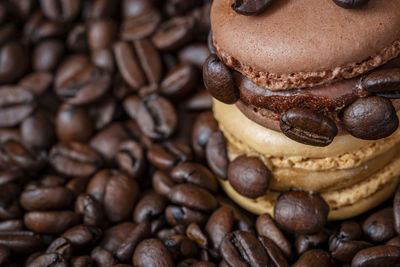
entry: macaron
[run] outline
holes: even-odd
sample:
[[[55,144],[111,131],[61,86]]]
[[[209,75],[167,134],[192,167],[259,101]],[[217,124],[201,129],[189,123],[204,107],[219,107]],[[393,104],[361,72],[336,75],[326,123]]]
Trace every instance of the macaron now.
[[[268,178],[268,187],[262,190],[247,191],[242,188],[266,183],[250,183],[242,185],[229,176],[220,178],[222,186],[231,198],[252,212],[273,214],[274,205],[281,193],[290,190],[301,190],[320,194],[330,207],[329,218],[333,220],[353,217],[377,205],[391,196],[398,184],[400,173],[400,135],[398,113],[400,107],[400,0],[343,1],[333,0],[250,1],[214,0],[210,15],[211,21],[210,49],[213,53],[203,65],[203,76],[206,87],[214,98],[214,115],[225,137],[230,165],[240,156],[259,158],[271,174]],[[255,196],[246,192],[258,192]]]

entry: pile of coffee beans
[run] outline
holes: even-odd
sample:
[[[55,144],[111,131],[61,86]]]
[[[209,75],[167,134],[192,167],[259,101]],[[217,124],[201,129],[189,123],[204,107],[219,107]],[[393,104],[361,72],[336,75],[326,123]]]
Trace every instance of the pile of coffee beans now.
[[[257,217],[243,210],[229,200],[218,186],[217,177],[231,180],[237,190],[253,197],[261,196],[268,188],[271,173],[258,159],[242,157],[230,165],[227,157],[226,142],[211,112],[212,98],[204,89],[201,74],[202,65],[210,53],[207,48],[210,2],[201,0],[120,0],[5,0],[0,2],[0,266],[7,266],[203,266],[338,266],[342,265],[365,266],[391,266],[400,261],[400,193],[381,209],[351,221],[327,223],[328,206],[318,195],[295,191],[284,193],[276,204],[275,219],[266,214]]]

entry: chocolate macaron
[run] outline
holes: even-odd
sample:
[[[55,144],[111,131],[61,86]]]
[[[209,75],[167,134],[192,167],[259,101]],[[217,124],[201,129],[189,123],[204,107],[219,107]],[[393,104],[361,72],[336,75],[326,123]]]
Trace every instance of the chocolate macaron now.
[[[245,178],[229,177],[221,177],[221,185],[233,199],[247,209],[259,214],[267,212],[272,214],[278,196],[283,192],[293,189],[319,193],[330,207],[329,219],[341,219],[355,216],[379,204],[391,196],[398,184],[400,172],[400,136],[398,113],[400,109],[400,0],[381,1],[377,0],[361,1],[352,7],[344,1],[322,0],[290,0],[262,1],[247,1],[214,0],[211,12],[212,35],[210,41],[210,49],[214,52],[203,65],[203,76],[206,87],[214,97],[214,115],[226,139],[230,165],[237,165],[236,158],[243,155],[261,160],[270,173],[262,181],[252,182],[251,176],[262,172],[252,171],[243,174]]]

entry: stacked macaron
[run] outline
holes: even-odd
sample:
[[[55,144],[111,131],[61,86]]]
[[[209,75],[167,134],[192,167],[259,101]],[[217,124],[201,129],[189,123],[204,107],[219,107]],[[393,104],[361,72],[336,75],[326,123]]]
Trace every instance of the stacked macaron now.
[[[377,205],[392,195],[398,183],[400,172],[400,134],[397,112],[400,108],[400,0],[371,1],[321,0],[300,0],[252,1],[214,0],[211,15],[212,35],[210,39],[210,48],[213,52],[204,65],[203,74],[206,87],[214,97],[214,115],[227,141],[228,155],[232,163],[229,169],[234,169],[242,155],[254,157],[263,162],[273,176],[264,175],[264,184],[252,177],[238,178],[228,170],[228,177],[221,177],[221,183],[229,195],[241,205],[256,213],[272,213],[275,202],[280,193],[292,189],[319,193],[330,206],[330,219],[340,219],[355,216]]]

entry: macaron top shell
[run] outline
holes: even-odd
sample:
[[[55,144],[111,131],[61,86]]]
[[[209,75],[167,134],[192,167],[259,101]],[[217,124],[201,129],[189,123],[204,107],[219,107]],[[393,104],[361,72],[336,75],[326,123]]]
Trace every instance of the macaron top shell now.
[[[357,76],[382,65],[400,54],[400,0],[370,0],[366,5],[359,9],[345,9],[338,6],[331,0],[277,0],[262,14],[255,16],[244,16],[233,11],[231,7],[233,0],[214,0],[211,12],[211,23],[214,43],[220,56],[228,66],[242,73],[259,86],[272,90],[277,90],[309,87],[328,83]]]

